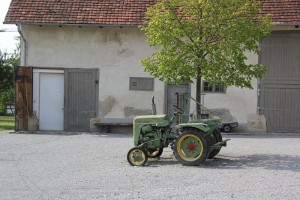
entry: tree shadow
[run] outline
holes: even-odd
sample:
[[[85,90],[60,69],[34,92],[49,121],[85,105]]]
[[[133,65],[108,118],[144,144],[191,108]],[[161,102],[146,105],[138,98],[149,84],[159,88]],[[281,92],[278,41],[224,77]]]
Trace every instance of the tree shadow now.
[[[180,163],[176,160],[174,156],[170,157],[165,157],[153,158],[149,158],[148,161],[147,166],[150,167],[157,167],[167,165],[180,165]]]
[[[198,166],[189,166],[192,167],[210,168],[219,169],[234,169],[234,170],[238,169],[261,168],[269,170],[283,171],[281,170],[296,172],[300,172],[300,156],[296,156],[272,154],[256,154],[252,155],[248,155],[234,157],[222,155],[217,156],[213,159],[207,159],[202,165]],[[174,156],[168,156],[170,157],[150,158],[149,159],[146,167],[156,167],[168,165],[182,165],[175,158]]]
[[[253,155],[249,155],[233,157],[221,155],[216,157],[215,158],[210,160],[208,159],[207,158],[206,162],[201,166],[209,168],[226,169],[234,169],[257,168],[264,168],[264,169],[280,171],[283,170],[296,172],[300,172],[300,157],[298,156],[283,155],[275,154],[255,154]]]

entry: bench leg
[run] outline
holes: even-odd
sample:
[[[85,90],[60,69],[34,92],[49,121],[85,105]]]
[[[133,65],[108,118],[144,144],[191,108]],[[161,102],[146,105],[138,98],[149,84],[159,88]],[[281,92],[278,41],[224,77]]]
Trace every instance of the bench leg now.
[[[110,126],[108,125],[103,125],[105,126],[101,126],[101,133],[110,133]]]

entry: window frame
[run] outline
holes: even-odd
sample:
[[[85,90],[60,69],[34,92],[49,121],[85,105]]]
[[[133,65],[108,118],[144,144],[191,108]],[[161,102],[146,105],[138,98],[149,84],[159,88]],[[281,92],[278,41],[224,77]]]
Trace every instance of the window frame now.
[[[223,85],[225,84],[219,83],[215,83],[211,84],[207,81],[203,80],[205,81],[202,81],[202,92],[207,93],[213,93],[224,94],[226,93],[226,89],[228,89]]]
[[[132,91],[154,91],[154,78],[148,77],[129,77],[129,90]],[[145,87],[145,86],[150,83],[151,87]],[[135,86],[133,86],[134,81],[135,82],[137,82],[137,85]],[[147,82],[144,82],[145,81]]]

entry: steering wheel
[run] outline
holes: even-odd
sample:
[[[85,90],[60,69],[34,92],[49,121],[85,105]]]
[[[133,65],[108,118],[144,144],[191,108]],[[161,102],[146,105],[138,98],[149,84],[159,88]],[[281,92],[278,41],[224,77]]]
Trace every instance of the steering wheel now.
[[[183,110],[175,105],[172,105],[172,106],[175,111],[175,113],[183,114],[185,112]]]

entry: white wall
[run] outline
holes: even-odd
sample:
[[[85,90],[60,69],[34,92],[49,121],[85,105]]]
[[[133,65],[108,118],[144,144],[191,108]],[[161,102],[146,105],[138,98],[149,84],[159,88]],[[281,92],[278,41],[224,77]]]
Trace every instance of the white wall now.
[[[202,96],[202,104],[204,101],[204,106],[208,108],[213,109],[225,108],[229,109],[232,115],[237,119],[239,123],[243,124],[247,123],[249,114],[256,114],[257,106],[257,79],[252,79],[252,85],[253,89],[249,89],[243,88],[243,89],[231,86],[226,89],[226,93],[203,93],[206,94]],[[248,59],[246,63],[249,64],[258,64],[258,55],[248,52],[246,54]],[[196,97],[196,85],[192,85],[191,90],[192,92],[192,96]],[[191,110],[195,110],[196,104],[192,102],[191,105]]]
[[[143,32],[136,27],[105,27],[101,28],[95,27],[84,27],[80,28],[75,26],[23,26],[22,29],[27,42],[27,66],[54,68],[99,68],[100,75],[99,82],[99,117],[124,118],[126,108],[132,108],[139,110],[151,110],[151,95],[156,96],[157,110],[162,112],[164,110],[165,84],[155,79],[154,87],[154,91],[129,91],[129,77],[149,77],[149,74],[144,72],[144,70],[140,63],[140,59],[147,56],[150,56],[155,49],[148,46],[146,42],[146,38]],[[253,80],[253,90],[231,87],[227,88],[226,94],[206,94],[204,101],[205,105],[209,108],[227,108],[231,110],[232,115],[238,119],[239,123],[247,123],[247,115],[256,113],[257,99],[257,81]],[[258,63],[258,56],[250,53],[247,53],[249,63]],[[195,85],[191,85],[192,96],[195,96]],[[195,104],[191,102],[191,110],[195,109]]]
[[[154,50],[146,44],[144,34],[135,27],[126,27],[122,28],[116,27],[106,27],[102,28],[94,27],[72,27],[62,26],[64,27],[52,26],[43,27],[35,26],[23,26],[22,29],[27,42],[27,66],[54,68],[99,68],[100,75],[99,80],[99,117],[105,117],[122,118],[125,116],[124,109],[133,107],[138,110],[151,110],[151,97],[155,95],[158,110],[163,111],[164,103],[164,84],[158,80],[155,80],[154,87],[154,91],[129,91],[129,77],[149,77],[149,74],[144,71],[140,64],[140,59],[151,54]]]

